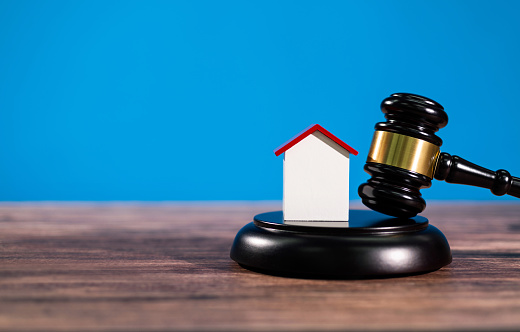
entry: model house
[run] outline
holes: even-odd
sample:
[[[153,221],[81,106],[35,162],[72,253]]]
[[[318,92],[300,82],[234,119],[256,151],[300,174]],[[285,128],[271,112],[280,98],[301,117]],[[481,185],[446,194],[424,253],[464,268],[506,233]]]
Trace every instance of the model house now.
[[[274,151],[277,157],[284,152],[283,173],[283,212],[285,221],[348,221],[349,211],[349,161],[350,153],[357,156],[358,152],[316,123],[309,127],[292,139]]]

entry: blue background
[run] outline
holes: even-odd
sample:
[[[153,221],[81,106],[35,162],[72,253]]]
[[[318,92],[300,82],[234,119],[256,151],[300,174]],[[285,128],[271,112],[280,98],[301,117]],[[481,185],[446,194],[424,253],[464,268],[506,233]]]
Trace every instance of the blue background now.
[[[362,169],[373,134],[373,125],[384,119],[378,107],[382,99],[394,92],[410,92],[425,95],[443,104],[451,121],[438,135],[444,139],[443,150],[495,170],[503,167],[515,175],[520,175],[518,94],[520,90],[520,2],[438,1],[293,1],[0,1],[0,200],[276,200],[282,198],[282,157],[275,157],[272,150],[312,123],[320,124],[361,153],[351,159],[351,198],[357,198],[357,186],[369,177]],[[504,200],[483,189],[436,182],[423,193],[426,199]]]

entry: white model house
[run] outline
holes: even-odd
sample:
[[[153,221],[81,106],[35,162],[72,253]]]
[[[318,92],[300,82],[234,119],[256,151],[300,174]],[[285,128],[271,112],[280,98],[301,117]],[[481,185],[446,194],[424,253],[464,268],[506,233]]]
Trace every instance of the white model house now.
[[[348,221],[349,213],[349,157],[351,153],[357,156],[358,152],[316,123],[309,127],[292,139],[274,151],[277,157],[284,152],[283,173],[283,212],[285,221]]]

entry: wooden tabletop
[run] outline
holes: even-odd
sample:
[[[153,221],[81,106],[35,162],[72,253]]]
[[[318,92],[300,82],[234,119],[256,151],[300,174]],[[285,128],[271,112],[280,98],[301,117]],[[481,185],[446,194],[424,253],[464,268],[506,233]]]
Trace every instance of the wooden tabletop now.
[[[46,330],[162,331],[175,330],[285,330],[520,330],[520,203],[507,204],[431,204],[423,214],[445,234],[452,248],[453,263],[433,273],[407,277],[376,280],[309,280],[269,276],[245,270],[229,258],[229,251],[236,232],[258,213],[280,209],[280,204],[272,203],[182,204],[138,203],[116,204],[102,203],[3,203],[0,207],[0,331]]]

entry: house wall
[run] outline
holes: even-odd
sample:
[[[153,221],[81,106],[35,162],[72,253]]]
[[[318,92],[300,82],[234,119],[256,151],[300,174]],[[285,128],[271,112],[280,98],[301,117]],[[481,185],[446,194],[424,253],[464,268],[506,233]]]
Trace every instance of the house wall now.
[[[349,199],[349,153],[320,132],[316,131],[285,152],[284,159],[283,207],[285,220],[348,221]]]

